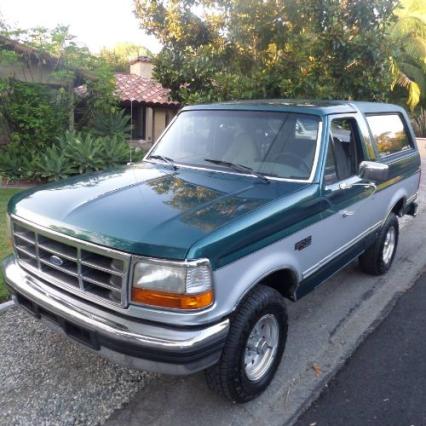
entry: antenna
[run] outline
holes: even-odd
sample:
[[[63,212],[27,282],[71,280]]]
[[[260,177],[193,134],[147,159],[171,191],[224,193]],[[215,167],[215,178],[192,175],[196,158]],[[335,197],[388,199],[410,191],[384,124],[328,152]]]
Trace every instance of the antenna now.
[[[130,110],[131,114],[130,121],[131,127],[130,131],[129,148],[129,161],[128,165],[131,165],[132,163],[132,146],[130,142],[132,140],[133,126],[133,103],[134,99],[132,97],[130,100]]]

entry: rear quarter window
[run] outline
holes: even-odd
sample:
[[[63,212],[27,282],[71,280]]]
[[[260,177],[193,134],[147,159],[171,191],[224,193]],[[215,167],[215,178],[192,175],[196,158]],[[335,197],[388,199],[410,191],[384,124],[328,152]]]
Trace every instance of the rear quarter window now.
[[[373,141],[381,157],[383,157],[412,149],[412,146],[403,121],[399,114],[394,114],[370,115],[366,117],[373,136]]]

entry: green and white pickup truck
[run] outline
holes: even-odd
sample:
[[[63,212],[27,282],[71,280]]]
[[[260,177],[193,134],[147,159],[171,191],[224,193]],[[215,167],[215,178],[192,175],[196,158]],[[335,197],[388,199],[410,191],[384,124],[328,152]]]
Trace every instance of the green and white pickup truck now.
[[[364,272],[381,275],[390,269],[398,243],[398,216],[415,215],[420,176],[420,157],[406,112],[398,106],[378,103],[333,101],[328,102],[270,101],[265,100],[184,107],[142,162],[96,174],[91,174],[31,189],[14,196],[8,206],[14,254],[1,263],[5,279],[16,303],[92,350],[128,366],[172,374],[188,374],[205,369],[209,385],[234,402],[245,402],[257,396],[269,385],[282,358],[287,334],[286,299],[296,301],[356,258]]]

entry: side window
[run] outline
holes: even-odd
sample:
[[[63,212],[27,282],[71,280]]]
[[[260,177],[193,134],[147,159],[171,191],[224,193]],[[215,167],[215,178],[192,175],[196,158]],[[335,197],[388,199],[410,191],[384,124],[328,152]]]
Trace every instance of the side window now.
[[[401,118],[398,114],[388,114],[384,115],[371,115],[367,116],[367,120],[372,133],[374,142],[381,157],[404,151],[411,149],[410,141],[405,129],[404,124]]]
[[[358,170],[358,165],[362,158],[362,152],[359,140],[359,136],[358,127],[355,119],[351,118],[332,119],[329,137],[329,144],[326,162],[324,180],[326,184],[331,184],[348,178],[357,174]]]

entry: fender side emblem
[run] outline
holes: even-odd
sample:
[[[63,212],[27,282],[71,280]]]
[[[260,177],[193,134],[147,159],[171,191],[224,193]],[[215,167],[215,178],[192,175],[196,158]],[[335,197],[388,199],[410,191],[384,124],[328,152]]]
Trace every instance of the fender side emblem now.
[[[300,251],[311,245],[312,241],[312,236],[309,236],[299,241],[295,244],[295,249],[296,251]]]

